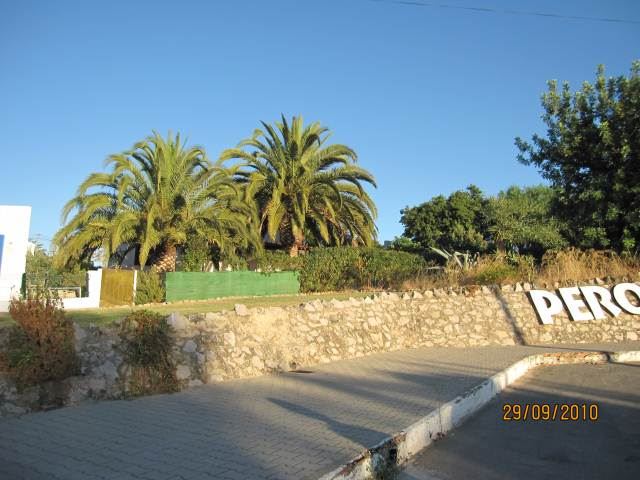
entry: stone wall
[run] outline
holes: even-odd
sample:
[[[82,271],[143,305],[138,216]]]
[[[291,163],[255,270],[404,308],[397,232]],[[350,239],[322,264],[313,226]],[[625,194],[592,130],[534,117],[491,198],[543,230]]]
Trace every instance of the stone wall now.
[[[316,301],[296,306],[247,309],[244,305],[237,305],[233,311],[187,315],[173,314],[168,318],[175,331],[174,355],[178,378],[184,387],[309,367],[321,363],[364,356],[372,353],[419,347],[466,347],[494,345],[612,342],[638,339],[640,332],[640,317],[627,314],[586,322],[574,322],[564,313],[557,316],[554,325],[540,325],[526,292],[531,285],[519,284],[513,286],[487,287],[453,290],[433,290],[400,294],[383,293],[362,299]],[[0,416],[19,414],[42,407],[75,404],[88,399],[120,398],[126,388],[127,367],[118,351],[117,327],[105,328],[92,327],[83,329],[76,327],[76,342],[82,365],[82,375],[54,385],[39,386],[19,395],[8,380],[0,378]]]
[[[236,311],[185,316],[172,314],[170,320],[176,331],[177,345],[183,348],[184,376],[190,368],[190,379],[208,382],[259,375],[281,370],[287,370],[380,352],[419,347],[465,347],[495,345],[612,342],[638,339],[640,332],[640,317],[627,314],[588,322],[574,322],[564,313],[556,317],[554,325],[541,325],[525,292],[529,285],[444,292],[440,290],[400,294],[384,293],[363,299],[316,301],[296,307],[281,307],[248,309],[241,305],[236,306]]]

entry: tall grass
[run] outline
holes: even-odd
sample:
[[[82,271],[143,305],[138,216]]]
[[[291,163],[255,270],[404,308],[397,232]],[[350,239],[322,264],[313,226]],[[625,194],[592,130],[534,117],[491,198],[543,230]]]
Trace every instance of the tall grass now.
[[[538,281],[548,283],[580,280],[584,281],[595,278],[612,277],[625,277],[636,279],[640,271],[640,259],[636,256],[620,256],[614,252],[610,251],[582,250],[570,248],[564,250],[547,252],[544,256],[537,277]]]
[[[541,284],[565,283],[609,277],[624,278],[636,280],[640,278],[640,259],[636,256],[620,256],[610,251],[582,250],[571,248],[563,250],[550,251],[545,254],[538,265],[531,256],[512,254],[494,254],[481,256],[465,270],[454,263],[450,263],[435,273],[424,275],[403,282],[403,288],[407,290],[437,288],[472,285],[507,284],[522,282]]]

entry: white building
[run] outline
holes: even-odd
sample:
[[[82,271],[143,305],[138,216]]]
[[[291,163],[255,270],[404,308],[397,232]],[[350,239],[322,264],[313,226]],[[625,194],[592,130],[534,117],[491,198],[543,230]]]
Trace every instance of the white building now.
[[[25,271],[26,257],[30,225],[31,206],[12,206],[0,205],[0,312],[7,312],[10,299],[19,294],[22,282],[22,276]]]

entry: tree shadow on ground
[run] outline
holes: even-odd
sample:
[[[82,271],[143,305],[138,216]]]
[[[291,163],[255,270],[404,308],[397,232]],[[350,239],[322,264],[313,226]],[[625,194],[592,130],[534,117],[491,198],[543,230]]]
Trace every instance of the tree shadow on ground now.
[[[369,428],[353,423],[348,423],[339,421],[332,417],[305,406],[280,399],[274,398],[267,398],[267,400],[280,407],[294,414],[303,416],[323,422],[330,430],[339,435],[360,444],[364,448],[368,448],[375,442],[387,437],[388,433]]]

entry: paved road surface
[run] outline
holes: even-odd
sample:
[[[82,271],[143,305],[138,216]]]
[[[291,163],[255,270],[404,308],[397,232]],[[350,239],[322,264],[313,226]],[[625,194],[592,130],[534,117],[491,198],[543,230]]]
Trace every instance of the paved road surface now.
[[[315,479],[339,466],[392,433],[401,430],[443,403],[481,382],[485,378],[523,357],[538,352],[559,351],[562,347],[488,347],[469,349],[416,349],[376,355],[314,367],[311,374],[287,374],[235,381],[195,388],[177,394],[152,396],[130,401],[110,401],[27,415],[21,418],[0,421],[0,479],[58,480],[93,479],[161,480],[234,479]],[[596,347],[611,350],[640,349],[640,342]],[[591,349],[583,345],[574,348]]]
[[[616,479],[640,479],[640,364],[570,365],[549,367],[536,370],[507,390],[461,427],[411,460],[405,471],[398,476],[398,480],[501,479]],[[596,422],[506,422],[502,420],[504,403],[598,403],[600,419]]]

